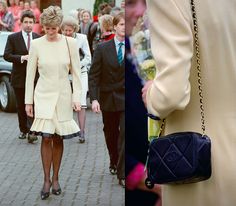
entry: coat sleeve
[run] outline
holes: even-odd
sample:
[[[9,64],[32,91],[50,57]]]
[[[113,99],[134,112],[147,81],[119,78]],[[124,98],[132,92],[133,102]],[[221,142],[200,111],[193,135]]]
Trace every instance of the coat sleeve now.
[[[98,46],[95,50],[92,63],[89,74],[89,79],[88,77],[89,83],[89,89],[90,99],[91,103],[93,100],[98,100],[99,95],[100,81],[101,76],[102,62],[102,51],[100,47],[100,45],[98,45]]]
[[[191,25],[192,20],[191,17],[190,3],[182,5],[176,1],[172,0],[163,1],[153,0],[148,0],[147,3],[148,12],[150,23],[150,32],[152,52],[157,64],[158,71],[153,83],[147,91],[147,106],[148,112],[163,119],[175,110],[183,110],[188,104],[190,100],[190,84],[189,80],[191,64],[191,60],[193,53],[193,41]],[[181,9],[179,5],[181,5]]]
[[[91,54],[88,42],[87,37],[86,35],[82,36],[84,37],[83,40],[81,48],[82,49],[84,53],[84,57],[81,61],[81,67],[90,65],[91,63]]]
[[[4,52],[4,59],[9,62],[15,63],[19,63],[20,65],[21,61],[21,55],[15,54],[14,53],[15,47],[14,40],[12,35],[9,35],[7,41]]]
[[[79,50],[76,43],[76,40],[72,39],[71,39],[70,43],[71,61],[71,68],[72,82],[73,88],[72,101],[75,102],[81,102],[81,94],[82,90],[81,79],[81,67],[80,63]]]
[[[28,61],[26,71],[26,75],[25,92],[25,104],[33,104],[34,90],[34,82],[36,74],[38,63],[38,56],[37,49],[33,41],[32,40],[29,54]]]

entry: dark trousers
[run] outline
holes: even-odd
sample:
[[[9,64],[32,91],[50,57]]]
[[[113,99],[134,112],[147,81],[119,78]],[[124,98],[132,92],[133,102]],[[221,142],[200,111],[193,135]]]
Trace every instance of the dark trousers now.
[[[15,96],[16,98],[17,110],[19,126],[20,131],[24,133],[28,133],[32,123],[32,118],[27,117],[27,115],[25,111],[25,105],[24,101],[25,97],[25,89],[23,88],[16,88],[14,87]]]
[[[117,167],[117,177],[120,179],[125,177],[125,159],[124,155],[125,145],[125,113],[122,111],[116,112],[112,112],[102,111],[103,121],[104,127],[103,129],[108,150],[110,158],[110,165],[116,165]]]

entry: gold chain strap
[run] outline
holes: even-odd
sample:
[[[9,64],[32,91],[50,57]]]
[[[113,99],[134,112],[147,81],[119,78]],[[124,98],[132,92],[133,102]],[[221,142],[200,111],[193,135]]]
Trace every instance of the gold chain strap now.
[[[69,65],[69,71],[72,72],[71,70],[72,70],[71,56],[70,50],[68,42],[67,37],[65,37],[68,51],[69,55],[70,62]]]
[[[193,19],[194,33],[194,38],[196,53],[197,70],[198,82],[198,86],[200,102],[200,108],[201,122],[202,136],[206,135],[205,134],[205,118],[204,113],[203,98],[203,94],[201,76],[201,71],[200,56],[200,52],[198,34],[198,30],[197,17],[196,13],[194,0],[191,0],[191,10]],[[158,136],[158,138],[161,134],[164,128],[165,123],[165,119],[163,119],[162,122]]]
[[[198,35],[198,31],[197,16],[195,8],[195,5],[194,0],[191,0],[191,8],[193,20],[194,32],[194,39],[196,52],[196,56],[198,79],[198,85],[200,101],[200,105],[201,123],[202,134],[204,137],[205,133],[205,118],[204,114],[203,97],[202,83],[201,78],[201,72],[200,55],[199,40]]]

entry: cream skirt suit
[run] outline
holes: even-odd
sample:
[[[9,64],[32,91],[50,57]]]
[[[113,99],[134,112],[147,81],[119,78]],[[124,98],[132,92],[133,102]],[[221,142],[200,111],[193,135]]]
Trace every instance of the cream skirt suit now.
[[[195,0],[196,8],[198,19],[202,72],[203,94],[206,123],[206,134],[212,139],[212,175],[210,179],[199,183],[182,185],[163,186],[163,206],[236,206],[236,85],[236,23],[235,19],[236,5],[236,0]],[[147,107],[149,112],[162,118],[166,118],[166,134],[181,131],[192,131],[201,132],[200,115],[195,53],[194,49],[193,26],[190,4],[190,0],[147,0],[151,40],[153,54],[157,62],[157,66],[159,70],[152,85],[147,94]]]
[[[34,104],[35,118],[30,131],[43,136],[48,136],[57,135],[63,138],[71,138],[78,135],[79,128],[73,118],[72,102],[80,102],[81,96],[81,86],[80,75],[81,77],[79,54],[75,39],[61,35],[59,42],[49,42],[45,36],[32,41],[29,56],[27,67],[25,98],[25,104]],[[72,92],[68,75],[70,67],[70,58],[71,60],[71,71],[73,82],[73,95]],[[36,71],[37,69],[39,73],[39,78],[34,90],[34,82]],[[67,47],[66,38],[68,39],[69,48]],[[70,49],[71,59],[68,50],[68,49]]]

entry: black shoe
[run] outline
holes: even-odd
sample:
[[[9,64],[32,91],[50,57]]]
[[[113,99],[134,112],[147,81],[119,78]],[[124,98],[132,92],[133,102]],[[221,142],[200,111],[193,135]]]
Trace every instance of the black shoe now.
[[[112,166],[111,167],[110,165],[109,170],[112,175],[116,175],[117,173],[117,169],[115,165]]]
[[[121,185],[124,189],[125,187],[125,179],[119,179],[119,185]]]
[[[19,136],[17,137],[20,139],[26,139],[27,135],[26,133],[21,132]]]
[[[84,143],[85,141],[85,139],[84,132],[80,132],[79,137],[79,143]]]
[[[47,192],[44,191],[44,186],[42,189],[40,193],[42,201],[43,200],[45,200],[49,197],[50,193],[50,189],[52,185],[52,183],[50,183],[49,191]]]
[[[44,192],[42,189],[41,192],[41,199],[44,200],[45,200],[49,197],[50,193],[51,192]]]
[[[28,143],[33,143],[38,140],[38,137],[34,134],[28,134],[28,138],[26,139],[28,139]]]
[[[62,191],[58,182],[58,189],[56,189],[52,188],[52,194],[56,195],[60,195]]]
[[[62,191],[60,187],[56,190],[57,189],[52,189],[52,194],[56,195],[60,195]]]

